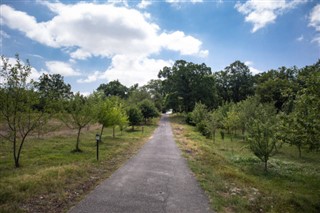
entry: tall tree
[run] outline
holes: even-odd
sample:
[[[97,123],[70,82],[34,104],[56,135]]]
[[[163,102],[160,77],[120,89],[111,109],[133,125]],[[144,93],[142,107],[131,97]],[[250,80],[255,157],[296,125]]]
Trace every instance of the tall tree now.
[[[121,98],[127,98],[128,92],[128,88],[120,83],[119,80],[114,80],[116,81],[111,81],[107,84],[102,84],[96,89],[99,91],[103,91],[106,97],[113,96],[117,96]]]
[[[25,142],[30,133],[36,129],[39,125],[43,125],[46,118],[45,110],[39,111],[34,108],[35,105],[39,104],[39,99],[38,95],[34,90],[32,82],[28,83],[27,79],[31,72],[31,66],[27,60],[27,65],[21,62],[18,55],[16,55],[16,64],[10,64],[4,56],[1,57],[2,65],[0,72],[0,121],[5,124],[5,131],[0,131],[1,136],[12,143],[13,147],[13,155],[15,167],[20,167],[20,158],[22,149]]]
[[[155,80],[150,80],[147,85],[144,86],[150,95],[152,100],[159,111],[165,111],[165,109],[163,109],[165,93],[164,92],[162,81],[159,79]]]
[[[254,80],[249,68],[243,63],[239,61],[235,61],[224,69],[225,70],[215,73],[217,84],[218,95],[222,98],[221,102],[228,102],[232,101],[232,102],[236,103],[242,100],[244,100],[249,96],[254,94]]]
[[[44,109],[45,105],[49,105],[51,109],[57,111],[59,110],[61,105],[60,104],[61,101],[69,99],[72,95],[74,93],[72,93],[70,84],[66,84],[63,77],[59,74],[42,74],[39,79],[39,82],[35,82],[35,86],[40,95],[40,105],[38,106],[39,110]]]
[[[191,112],[194,107],[196,102],[201,102],[211,108],[217,107],[217,99],[215,85],[215,80],[210,67],[208,67],[204,64],[195,64],[191,62],[187,62],[183,60],[179,60],[171,67],[165,67],[159,72],[158,77],[163,79],[163,88],[168,97],[166,97],[167,103],[167,108],[171,108],[176,111],[180,111]]]
[[[274,103],[274,104],[278,111],[283,111],[283,106],[289,101],[294,99],[298,90],[297,77],[298,70],[296,67],[290,68],[282,67],[277,70],[271,70],[266,73],[261,73],[257,78],[257,82],[256,93],[260,98],[262,103]],[[289,107],[287,110],[289,113],[291,108]]]

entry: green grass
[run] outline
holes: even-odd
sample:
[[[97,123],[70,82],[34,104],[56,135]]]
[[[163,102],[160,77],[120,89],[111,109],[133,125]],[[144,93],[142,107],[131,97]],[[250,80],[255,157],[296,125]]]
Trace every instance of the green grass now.
[[[243,142],[240,136],[234,137],[232,142],[226,133],[225,140],[220,139],[220,134],[216,134],[216,140],[215,144],[211,139],[207,139],[197,132],[193,126],[186,125],[182,116],[172,116],[171,120],[176,140],[184,155],[187,159],[191,169],[195,174],[201,186],[208,194],[212,208],[218,212],[320,212],[320,153],[313,153],[303,152],[303,157],[299,159],[297,148],[285,145],[279,150],[279,153],[271,158],[269,164],[269,172],[266,174],[263,169],[263,164],[250,151],[246,142]]]
[[[96,160],[96,153],[95,134],[100,131],[100,127],[96,125],[92,126],[89,130],[83,130],[81,135],[80,148],[83,152],[79,153],[71,153],[75,146],[76,138],[76,131],[64,129],[53,136],[45,136],[42,138],[33,137],[28,139],[23,148],[21,155],[21,167],[17,169],[14,168],[11,143],[0,139],[0,212],[65,212],[98,184],[102,180],[108,177],[139,150],[148,139],[153,132],[157,125],[145,125],[143,135],[139,128],[135,131],[127,130],[121,135],[118,129],[116,133],[116,138],[112,138],[112,129],[106,128],[102,137],[103,143],[100,144],[99,161]],[[156,119],[153,123],[157,123]]]

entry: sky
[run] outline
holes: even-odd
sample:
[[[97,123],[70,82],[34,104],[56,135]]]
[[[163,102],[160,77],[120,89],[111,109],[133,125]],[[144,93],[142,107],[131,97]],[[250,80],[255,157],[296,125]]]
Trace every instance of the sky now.
[[[320,2],[316,0],[255,0],[241,1],[219,0],[166,0],[149,1],[145,0],[87,1],[1,0],[0,13],[0,54],[8,58],[14,63],[14,57],[17,52],[22,60],[29,59],[32,69],[31,78],[37,80],[42,73],[53,74],[61,74],[64,78],[65,82],[71,84],[73,91],[88,95],[98,88],[100,84],[116,80],[129,87],[136,83],[142,86],[152,79],[157,79],[158,72],[165,66],[172,66],[176,60],[184,60],[195,63],[204,63],[211,68],[213,72],[222,70],[236,60],[240,60],[248,66],[253,74],[263,72],[283,66],[290,67],[295,66],[299,68],[316,63],[320,56]]]

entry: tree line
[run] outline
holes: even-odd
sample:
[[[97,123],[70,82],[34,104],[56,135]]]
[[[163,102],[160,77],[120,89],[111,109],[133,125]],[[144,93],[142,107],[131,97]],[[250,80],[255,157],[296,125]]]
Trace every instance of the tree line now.
[[[123,86],[118,80],[99,85],[96,91],[87,98],[78,93],[72,93],[70,85],[64,82],[63,76],[56,74],[43,74],[37,82],[27,80],[31,70],[29,62],[23,64],[17,55],[15,64],[8,63],[8,59],[2,56],[0,102],[1,111],[0,120],[1,128],[0,135],[12,143],[15,166],[19,168],[19,157],[26,137],[40,126],[44,125],[53,117],[58,118],[71,128],[78,130],[75,151],[81,151],[79,146],[81,130],[90,123],[101,123],[101,136],[105,127],[113,127],[113,136],[115,136],[115,127],[119,127],[121,131],[130,125],[133,131],[135,126],[145,123],[151,118],[158,116],[160,111],[165,112],[170,109],[174,112],[185,113],[187,122],[193,125],[206,136],[215,140],[218,128],[222,139],[225,133],[233,133],[239,130],[255,155],[265,162],[266,168],[268,159],[284,143],[296,146],[301,157],[302,150],[319,151],[320,147],[320,96],[320,59],[316,64],[300,68],[295,67],[289,68],[284,67],[254,75],[250,71],[249,67],[237,60],[219,72],[212,72],[210,67],[204,64],[196,64],[182,60],[177,60],[172,67],[165,67],[158,72],[158,79],[150,80],[144,87],[137,84],[130,87]]]
[[[223,70],[212,75],[216,82],[215,87],[211,92],[215,94],[216,100],[215,105],[208,105],[206,100],[200,100],[196,102],[193,109],[187,116],[187,122],[195,126],[202,134],[215,140],[216,130],[219,129],[222,140],[226,132],[230,133],[231,141],[237,130],[240,130],[251,151],[265,164],[264,168],[267,172],[267,164],[270,157],[277,153],[283,144],[288,144],[297,148],[299,158],[302,154],[302,150],[313,151],[319,152],[320,148],[320,60],[313,65],[299,69],[296,67],[290,68],[282,67],[277,70],[273,70],[252,76],[248,67],[239,61],[235,62]]]

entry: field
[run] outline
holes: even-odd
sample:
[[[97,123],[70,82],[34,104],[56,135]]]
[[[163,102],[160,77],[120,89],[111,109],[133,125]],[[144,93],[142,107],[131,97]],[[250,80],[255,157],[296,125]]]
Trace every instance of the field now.
[[[198,132],[191,126],[185,124],[184,117],[175,115],[171,117],[172,125],[176,141],[182,151],[201,186],[209,196],[212,208],[217,212],[320,212],[320,153],[314,153],[304,151],[301,158],[298,157],[298,150],[294,147],[284,145],[279,149],[277,154],[270,159],[268,173],[264,173],[263,164],[250,151],[247,145],[240,136],[233,137],[232,141],[227,133],[223,141],[218,133],[215,144],[212,139],[207,139]]]
[[[21,153],[21,168],[15,169],[14,167],[11,143],[0,139],[0,212],[64,212],[82,198],[101,181],[108,177],[128,159],[134,155],[147,140],[153,132],[157,125],[153,124],[144,127],[144,132],[141,131],[141,127],[136,127],[134,132],[130,128],[122,133],[116,128],[116,137],[112,139],[112,128],[105,128],[100,147],[100,160],[96,161],[96,151],[95,134],[100,132],[100,125],[93,125],[88,129],[84,129],[81,135],[80,144],[81,153],[75,153],[71,151],[75,148],[76,136],[76,131],[57,125],[54,131],[39,135],[35,134],[27,140]]]

